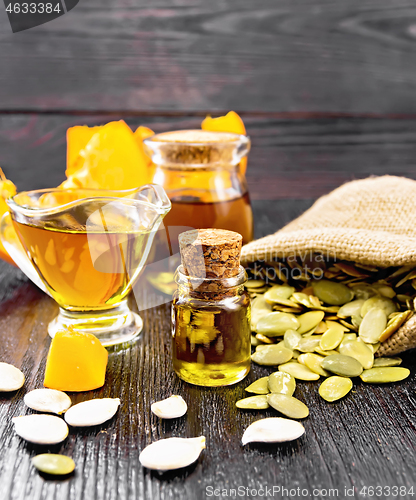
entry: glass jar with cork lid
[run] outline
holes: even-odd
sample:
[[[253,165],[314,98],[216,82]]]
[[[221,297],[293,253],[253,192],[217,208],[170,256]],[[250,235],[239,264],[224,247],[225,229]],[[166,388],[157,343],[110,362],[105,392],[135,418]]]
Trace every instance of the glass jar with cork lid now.
[[[250,370],[251,351],[250,312],[250,298],[244,287],[247,277],[245,270],[240,264],[240,256],[242,236],[232,231],[213,229],[202,229],[185,232],[179,235],[180,252],[182,264],[178,267],[175,278],[178,287],[173,297],[172,314],[173,368],[180,378],[192,384],[204,386],[221,386],[233,384],[243,379]]]
[[[253,239],[253,218],[245,176],[240,165],[241,160],[249,153],[250,141],[247,136],[223,132],[215,132],[200,130],[181,130],[172,132],[157,134],[144,141],[146,153],[152,158],[154,171],[152,182],[163,186],[172,204],[172,209],[164,221],[165,227],[185,226],[191,228],[217,228],[235,231],[242,235],[244,245]]]

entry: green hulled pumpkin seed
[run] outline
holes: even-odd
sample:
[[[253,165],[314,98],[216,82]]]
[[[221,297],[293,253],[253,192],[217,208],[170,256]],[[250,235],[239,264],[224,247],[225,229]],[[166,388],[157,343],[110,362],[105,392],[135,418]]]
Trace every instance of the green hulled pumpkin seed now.
[[[297,348],[297,347],[302,339],[302,337],[297,331],[293,330],[287,330],[284,335],[284,344],[287,348],[292,350]]]
[[[374,355],[372,350],[363,342],[359,342],[355,340],[350,340],[352,341],[343,342],[339,349],[339,353],[346,356],[349,356],[357,360],[361,364],[364,369],[369,369],[373,366],[374,360]]]
[[[315,350],[316,353],[321,355],[322,356],[326,357],[335,354],[339,354],[338,351],[332,350],[325,351],[321,349],[319,348],[321,347],[317,347]]]
[[[248,280],[245,285],[246,288],[249,289],[254,289],[263,287],[267,284],[265,281],[261,280]]]
[[[375,358],[373,366],[374,368],[379,367],[393,367],[398,366],[402,363],[402,359],[398,357],[385,357],[381,358]]]
[[[406,312],[399,313],[389,320],[385,329],[380,336],[379,339],[380,342],[383,342],[389,338],[394,332],[398,330],[403,323],[407,320],[412,313],[409,311],[404,311]]]
[[[370,344],[378,342],[387,325],[387,318],[385,310],[374,307],[367,312],[364,317],[359,327],[359,335],[361,339],[365,342]]]
[[[337,314],[339,318],[345,318],[350,317],[356,315],[360,315],[362,307],[365,301],[364,299],[358,299],[347,303],[342,306],[339,310]]]
[[[309,311],[299,316],[298,319],[300,323],[298,330],[297,330],[299,334],[303,334],[315,328],[320,324],[326,314],[322,311]]]
[[[284,335],[285,332],[290,329],[296,330],[299,328],[300,324],[296,316],[290,313],[275,312],[271,312],[261,318],[257,323],[256,331],[269,337]]]
[[[296,292],[292,294],[291,299],[295,302],[309,308],[313,307],[310,301],[310,296],[304,293],[300,292]]]
[[[295,292],[295,288],[291,286],[287,285],[275,285],[267,291],[264,295],[265,300],[270,303],[280,303],[281,299],[285,301],[290,298],[293,293]]]
[[[32,464],[41,472],[53,475],[65,475],[69,474],[75,470],[75,464],[72,458],[64,455],[47,453],[38,455],[32,458]]]
[[[397,367],[374,367],[365,371],[360,375],[361,381],[368,383],[388,383],[395,382],[403,380],[409,376],[410,372],[407,368]]]
[[[323,334],[328,329],[326,324],[325,321],[321,321],[316,328],[315,331],[316,334]]]
[[[264,316],[272,312],[272,306],[265,301],[264,296],[256,296],[251,302],[251,327],[253,331],[256,331],[257,322]]]
[[[344,333],[344,337],[342,343],[339,345],[341,345],[345,342],[357,340],[357,335],[354,333]]]
[[[373,354],[376,353],[379,348],[381,344],[379,341],[378,343],[374,344],[368,344],[370,343],[365,344],[373,351]],[[358,338],[357,341],[358,342],[363,342],[362,339]]]
[[[260,340],[255,337],[257,336],[251,335],[251,346],[255,347],[261,344],[261,341]]]
[[[333,354],[335,355],[327,356],[322,362],[322,367],[327,370],[337,375],[348,377],[354,377],[358,376],[363,372],[363,368],[361,364],[355,359],[351,357],[340,354]]]
[[[269,406],[266,395],[255,395],[257,396],[253,396],[242,399],[236,402],[236,406],[239,408],[244,409],[254,409],[256,410],[267,409]]]
[[[372,285],[377,290],[379,294],[383,296],[391,299],[395,297],[396,296],[396,292],[390,286],[381,284],[382,283],[376,283]]]
[[[267,400],[268,404],[281,413],[286,416],[290,418],[300,419],[305,418],[309,415],[309,409],[305,404],[294,397],[279,393],[272,393],[267,396]]]
[[[356,283],[350,285],[354,293],[356,299],[361,300],[366,300],[373,296],[377,295],[377,291],[371,286],[367,284],[363,283]]]
[[[329,402],[333,402],[342,398],[353,388],[353,384],[350,378],[337,376],[331,376],[322,382],[320,386],[318,391],[321,397],[325,400]]]
[[[391,313],[398,311],[395,303],[391,299],[384,297],[379,296],[375,296],[370,298],[365,301],[361,309],[361,316],[364,318],[369,311],[374,308],[378,309],[382,309],[385,313],[387,318]]]
[[[271,374],[268,378],[268,387],[271,393],[278,393],[285,394],[290,396],[294,393],[296,386],[296,382],[294,377],[288,373],[278,371]]]
[[[255,394],[264,395],[269,393],[268,384],[268,378],[270,378],[266,376],[259,379],[255,381],[246,388],[245,389],[246,392],[254,393]]]
[[[321,300],[325,303],[331,305],[336,306],[340,306],[352,300],[354,296],[353,292],[348,287],[341,283],[338,283],[327,280],[322,280],[316,281],[312,284],[315,295]]]
[[[278,368],[279,371],[287,373],[291,375],[296,379],[308,381],[319,380],[320,376],[312,371],[307,367],[301,364],[296,362],[289,363],[281,364]]]
[[[325,377],[330,376],[330,373],[324,369],[323,369],[321,364],[324,357],[314,353],[306,353],[299,356],[298,362],[304,365],[314,372]]]
[[[314,352],[317,346],[318,348],[320,344],[320,338],[309,337],[307,338],[302,338],[299,343],[297,349],[302,352],[305,353],[310,352]]]
[[[265,336],[265,335],[258,333],[256,335],[256,339],[260,342],[267,344],[273,344],[274,342],[274,340],[270,338]],[[261,344],[258,345],[261,347]]]
[[[293,357],[293,352],[285,347],[278,345],[268,345],[261,349],[256,351],[252,356],[252,361],[258,364],[263,365],[270,366],[279,365],[287,362]]]
[[[336,348],[343,340],[345,327],[339,324],[332,321],[328,321],[327,324],[329,327],[327,331],[323,335],[320,341],[320,348],[323,350],[332,350]]]

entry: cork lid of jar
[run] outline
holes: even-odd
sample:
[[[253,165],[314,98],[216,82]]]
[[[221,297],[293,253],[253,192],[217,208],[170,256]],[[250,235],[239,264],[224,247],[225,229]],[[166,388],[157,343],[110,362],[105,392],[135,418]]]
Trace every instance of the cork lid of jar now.
[[[179,235],[179,241],[182,264],[185,273],[191,277],[206,278],[226,278],[235,276],[239,273],[241,246],[242,248],[242,236],[238,233],[231,231],[219,229],[197,229],[184,232]]]

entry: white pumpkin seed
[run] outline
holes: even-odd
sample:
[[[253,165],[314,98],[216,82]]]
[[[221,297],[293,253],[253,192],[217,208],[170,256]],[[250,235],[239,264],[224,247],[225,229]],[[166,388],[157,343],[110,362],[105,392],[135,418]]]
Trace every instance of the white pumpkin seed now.
[[[271,443],[291,441],[297,439],[303,435],[305,431],[303,425],[296,421],[279,417],[272,417],[254,421],[244,432],[242,439],[242,444],[245,445],[251,442],[260,442]]]
[[[67,394],[61,391],[52,389],[42,389],[44,388],[31,391],[24,396],[24,403],[30,408],[37,411],[50,413],[61,414],[65,412],[72,404],[71,400]]]
[[[335,376],[331,376],[322,382],[319,388],[318,392],[322,398],[329,402],[333,402],[340,399],[346,395],[353,388],[353,384],[350,378],[344,377]]]
[[[75,467],[75,463],[72,458],[64,455],[57,454],[45,453],[36,456],[32,458],[32,464],[41,472],[53,475],[65,475],[69,474],[74,471]]]
[[[23,386],[25,381],[25,377],[23,373],[19,369],[8,363],[0,362],[0,392],[9,392],[14,391],[19,389]]]
[[[155,403],[151,404],[151,410],[154,414],[160,418],[166,419],[170,419],[182,417],[187,411],[187,404],[181,396],[173,395],[168,398]]]
[[[309,415],[309,409],[304,403],[297,399],[291,396],[279,393],[272,393],[266,396],[268,404],[281,413],[286,416],[290,418],[298,419],[305,418]]]
[[[239,408],[244,409],[266,409],[270,406],[269,405],[267,401],[267,395],[255,395],[257,396],[253,396],[242,399],[236,402],[236,406]]]
[[[318,380],[320,378],[319,374],[315,373],[305,366],[301,364],[296,362],[297,363],[289,363],[281,364],[278,368],[279,371],[287,373],[291,375],[296,379],[308,381]]]
[[[185,467],[195,462],[199,457],[201,452],[206,447],[205,443],[206,441],[204,436],[200,436],[195,438],[183,438],[173,437],[159,440],[154,442],[143,449],[139,456],[139,460],[142,465],[147,468],[162,471],[172,470]]]
[[[113,417],[117,411],[120,404],[120,398],[97,398],[91,400],[85,401],[72,406],[65,414],[65,421],[70,425],[74,427],[79,427],[100,425]]]
[[[387,325],[387,318],[385,310],[374,307],[367,312],[364,317],[360,325],[359,330],[359,335],[361,339],[365,342],[370,344],[378,342]]]
[[[21,416],[13,418],[12,421],[14,425],[15,432],[21,437],[27,441],[38,444],[56,444],[65,440],[68,435],[69,430],[67,425],[63,419],[56,416],[33,414],[34,415]]]

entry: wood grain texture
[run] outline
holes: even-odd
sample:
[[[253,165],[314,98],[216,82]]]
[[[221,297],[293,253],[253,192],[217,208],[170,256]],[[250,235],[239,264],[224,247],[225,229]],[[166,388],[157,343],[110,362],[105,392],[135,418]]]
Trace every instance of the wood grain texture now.
[[[416,13],[414,2],[407,0],[277,0],[212,0],[208,3],[201,0],[179,0],[175,2],[119,0],[90,0],[81,2],[68,15],[26,32],[12,34],[5,13],[1,12],[0,62],[1,76],[0,109],[47,110],[185,110],[289,111],[363,113],[415,113]]]
[[[299,382],[295,395],[310,407],[310,415],[303,423],[307,433],[296,442],[279,445],[252,444],[242,447],[240,441],[245,428],[257,418],[276,415],[275,410],[247,411],[235,409],[235,401],[244,396],[244,388],[257,378],[269,374],[273,369],[254,365],[247,379],[229,388],[199,388],[183,383],[172,373],[169,304],[143,311],[145,326],[141,340],[129,348],[110,353],[106,384],[101,390],[71,395],[74,402],[102,396],[121,397],[122,403],[116,416],[103,425],[87,429],[71,429],[67,440],[61,445],[43,447],[26,443],[13,433],[11,417],[33,412],[24,407],[22,397],[28,391],[42,386],[46,354],[50,342],[45,327],[57,312],[57,306],[34,286],[24,280],[19,271],[0,263],[3,296],[0,308],[0,331],[1,359],[22,368],[26,376],[26,384],[21,390],[11,394],[0,393],[0,499],[73,500],[206,499],[211,489],[283,487],[305,489],[312,495],[314,489],[338,488],[338,498],[345,498],[344,487],[354,488],[355,498],[365,498],[358,494],[363,486],[415,486],[416,400],[414,393],[416,363],[412,352],[403,356],[405,366],[411,368],[411,377],[404,382],[373,387],[356,381],[354,389],[344,400],[331,405],[320,399],[317,393],[319,382]],[[192,437],[202,434],[207,437],[207,447],[196,464],[180,471],[158,474],[142,468],[138,461],[139,452],[153,440],[173,436]],[[282,225],[311,204],[309,200],[279,200],[274,202],[254,202],[256,221],[261,221],[256,236],[261,236]],[[30,457],[45,451],[60,452],[73,457],[77,465],[75,474],[63,480],[41,477],[30,464]],[[184,417],[171,421],[161,421],[150,413],[150,404],[173,393],[182,395],[188,403],[189,411]],[[315,498],[329,498],[324,492],[315,492]],[[277,493],[275,498],[289,498]],[[380,498],[394,498],[386,494]],[[410,494],[401,498],[413,498]],[[256,497],[249,493],[246,498]]]
[[[258,117],[247,115],[244,119],[252,142],[247,176],[251,199],[315,198],[330,191],[344,182],[373,175],[399,175],[416,179],[415,161],[416,155],[416,119],[346,118],[285,119],[270,117]],[[0,165],[20,190],[59,186],[64,178],[66,158],[66,128],[76,124],[102,124],[115,119],[120,119],[120,115],[91,116],[87,115],[69,115],[0,114]],[[200,127],[201,117],[189,116],[135,116],[125,115],[125,119],[133,129],[139,125],[147,125],[158,132],[176,129]]]

